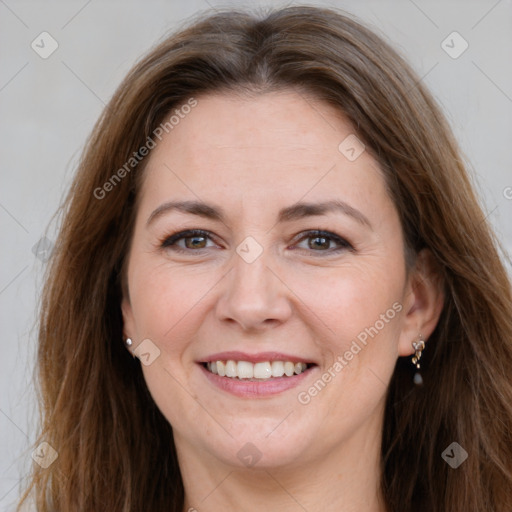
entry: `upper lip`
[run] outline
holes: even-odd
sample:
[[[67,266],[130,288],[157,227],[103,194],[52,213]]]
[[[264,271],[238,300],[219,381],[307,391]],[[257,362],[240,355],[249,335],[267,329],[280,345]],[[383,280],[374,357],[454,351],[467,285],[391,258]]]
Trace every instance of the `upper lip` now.
[[[282,361],[286,362],[289,361],[294,363],[301,362],[312,364],[316,364],[308,358],[294,355],[276,352],[261,352],[254,354],[250,354],[239,351],[228,351],[218,353],[208,356],[200,361],[199,362],[203,363],[232,360],[237,361],[245,361],[253,363],[263,362]]]

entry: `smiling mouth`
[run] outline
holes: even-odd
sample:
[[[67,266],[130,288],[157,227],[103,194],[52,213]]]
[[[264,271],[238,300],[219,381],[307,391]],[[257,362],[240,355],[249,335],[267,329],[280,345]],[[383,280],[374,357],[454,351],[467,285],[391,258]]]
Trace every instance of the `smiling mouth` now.
[[[203,363],[204,368],[212,374],[239,380],[258,382],[265,381],[274,378],[287,378],[302,374],[315,365],[311,363],[284,361],[268,361],[253,363],[246,361],[240,361],[228,360],[226,361],[218,360],[209,362]]]

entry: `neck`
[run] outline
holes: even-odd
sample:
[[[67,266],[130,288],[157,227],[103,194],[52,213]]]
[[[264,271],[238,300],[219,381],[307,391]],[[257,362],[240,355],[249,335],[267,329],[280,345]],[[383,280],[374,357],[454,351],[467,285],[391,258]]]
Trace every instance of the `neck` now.
[[[205,510],[209,512],[224,512],[228,510],[243,510],[247,512],[266,510],[322,512],[330,511],[343,512],[386,512],[380,489],[380,437],[372,427],[360,429],[342,445],[323,453],[316,458],[303,463],[299,461],[292,466],[242,468],[231,466],[183,444],[183,439],[176,437],[182,475],[185,491],[185,512]]]

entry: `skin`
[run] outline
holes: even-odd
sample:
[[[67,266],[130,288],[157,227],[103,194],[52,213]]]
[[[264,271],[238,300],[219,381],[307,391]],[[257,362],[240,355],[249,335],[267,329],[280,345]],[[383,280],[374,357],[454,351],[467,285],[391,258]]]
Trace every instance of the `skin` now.
[[[406,272],[403,236],[396,208],[388,195],[377,163],[366,150],[354,161],[349,161],[337,147],[354,130],[345,118],[330,106],[292,90],[250,96],[211,94],[197,97],[198,104],[149,154],[128,262],[128,295],[122,301],[125,334],[137,344],[148,338],[161,353],[149,366],[142,366],[146,383],[158,407],[172,426],[186,493],[186,509],[204,510],[359,511],[385,511],[379,487],[380,446],[386,390],[398,357],[411,355],[419,333],[427,340],[438,320],[443,298],[429,253],[420,253],[415,267]],[[250,353],[273,351],[295,354],[318,364],[297,387],[267,398],[240,398],[212,386],[196,362],[212,354],[233,349]],[[305,405],[298,401],[298,394],[308,389],[345,353],[361,331],[374,324],[397,302],[402,309]],[[278,211],[299,201],[319,202],[333,199],[344,201],[367,217],[370,227],[348,215],[336,211],[278,224]],[[224,209],[224,222],[177,211],[165,212],[145,225],[152,212],[164,202],[197,199]],[[211,239],[187,240],[176,242],[186,253],[159,246],[162,240],[179,231],[196,228],[211,232]],[[264,249],[256,260],[248,264],[235,249],[249,235]],[[305,236],[313,229],[327,230],[349,241],[353,248],[334,252],[339,244]],[[262,458],[251,468],[236,456],[248,441],[258,449]]]

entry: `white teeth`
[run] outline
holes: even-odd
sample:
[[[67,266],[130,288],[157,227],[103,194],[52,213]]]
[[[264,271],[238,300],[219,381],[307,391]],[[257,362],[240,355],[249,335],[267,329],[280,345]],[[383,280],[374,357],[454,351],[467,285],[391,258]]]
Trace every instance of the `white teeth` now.
[[[307,369],[307,364],[302,362],[295,363],[288,361],[259,362],[254,364],[247,361],[239,361],[230,360],[226,361],[211,361],[206,364],[207,369],[212,373],[224,377],[243,379],[260,379],[279,378],[285,376],[290,377],[294,375],[299,375]]]
[[[284,374],[284,363],[281,361],[273,361],[271,364],[272,373],[272,377],[282,377]]]
[[[226,377],[236,377],[237,375],[237,364],[232,360],[228,360],[226,363],[225,367],[225,371]]]
[[[295,367],[294,363],[290,362],[285,362],[284,365],[284,369],[285,375],[290,376],[294,375]]]
[[[254,376],[254,366],[252,363],[245,361],[239,361],[237,364],[237,375],[240,379],[247,378],[253,378]]]
[[[262,379],[266,379],[271,377],[272,375],[272,371],[271,367],[270,362],[259,362],[254,365],[254,378]]]

